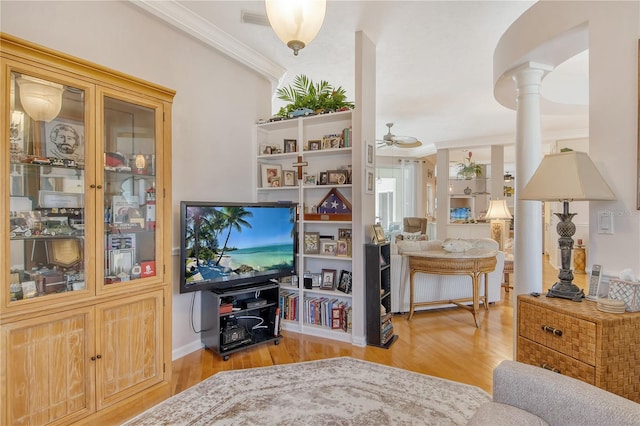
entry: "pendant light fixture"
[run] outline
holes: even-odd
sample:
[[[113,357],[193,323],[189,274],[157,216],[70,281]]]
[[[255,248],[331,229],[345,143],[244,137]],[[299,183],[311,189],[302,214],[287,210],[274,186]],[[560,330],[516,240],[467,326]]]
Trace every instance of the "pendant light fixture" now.
[[[326,10],[326,0],[265,0],[266,13],[270,24],[278,37],[290,48],[294,50],[294,55],[298,55],[299,50],[303,48],[315,38],[319,31],[323,23]]]
[[[62,101],[63,85],[51,82],[37,78],[23,75],[16,80],[19,88],[20,100],[22,106],[24,110],[33,120],[49,122],[58,116],[62,106]]]

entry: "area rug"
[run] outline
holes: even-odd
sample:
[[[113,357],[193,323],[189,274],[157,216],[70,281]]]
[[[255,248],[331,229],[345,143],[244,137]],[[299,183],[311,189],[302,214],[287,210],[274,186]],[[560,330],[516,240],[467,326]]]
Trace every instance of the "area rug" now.
[[[347,357],[315,361],[221,372],[170,398],[126,423],[127,426],[190,425],[379,425],[464,425],[479,407],[490,400],[489,395],[480,388],[413,372]]]

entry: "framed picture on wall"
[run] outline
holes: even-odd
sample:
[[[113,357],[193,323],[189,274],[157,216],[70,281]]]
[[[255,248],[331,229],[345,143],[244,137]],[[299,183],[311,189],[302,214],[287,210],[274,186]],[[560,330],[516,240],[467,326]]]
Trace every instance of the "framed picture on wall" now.
[[[366,168],[365,171],[365,192],[368,194],[373,194],[375,190],[375,181],[373,169],[369,168]]]
[[[374,164],[375,154],[374,146],[372,144],[368,143],[366,145],[366,166],[371,166],[372,168]]]

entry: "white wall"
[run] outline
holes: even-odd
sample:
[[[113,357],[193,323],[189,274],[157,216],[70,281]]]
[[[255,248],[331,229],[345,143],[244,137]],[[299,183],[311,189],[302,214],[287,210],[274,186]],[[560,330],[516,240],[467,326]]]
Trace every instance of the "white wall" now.
[[[271,90],[269,82],[254,72],[201,43],[166,25],[130,3],[119,1],[4,1],[0,2],[0,27],[3,32],[55,49],[176,90],[173,108],[173,246],[179,247],[179,204],[181,200],[250,201],[254,198],[252,131],[256,119],[271,116]],[[173,339],[174,359],[200,347],[199,335],[192,333],[189,321],[189,306],[192,295],[178,295],[179,256],[173,256],[174,281],[173,314]],[[200,323],[197,297],[195,315]]]

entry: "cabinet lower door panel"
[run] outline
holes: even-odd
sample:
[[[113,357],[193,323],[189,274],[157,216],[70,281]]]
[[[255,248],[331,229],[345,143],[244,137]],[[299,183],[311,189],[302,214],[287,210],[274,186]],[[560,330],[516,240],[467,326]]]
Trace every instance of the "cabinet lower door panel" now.
[[[163,380],[162,333],[162,291],[156,292],[105,304],[98,307],[98,314],[99,339],[97,351],[101,356],[98,365],[98,410]]]
[[[58,421],[66,423],[94,411],[93,384],[90,361],[91,354],[90,335],[92,318],[91,309],[71,311],[53,318],[46,316],[19,322],[4,326],[3,338],[7,344],[7,371],[3,372],[7,379],[6,398],[5,424],[16,425],[35,425],[46,424]]]
[[[518,337],[517,361],[536,366],[551,369],[561,374],[595,385],[595,367],[565,355],[522,337]]]

